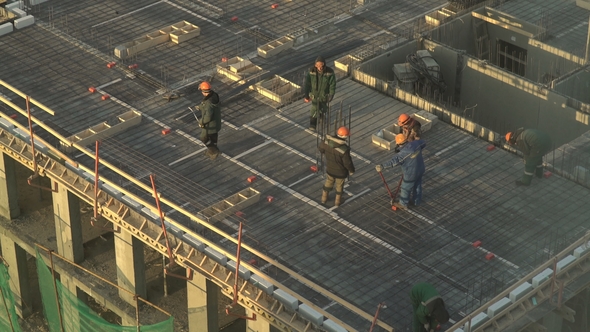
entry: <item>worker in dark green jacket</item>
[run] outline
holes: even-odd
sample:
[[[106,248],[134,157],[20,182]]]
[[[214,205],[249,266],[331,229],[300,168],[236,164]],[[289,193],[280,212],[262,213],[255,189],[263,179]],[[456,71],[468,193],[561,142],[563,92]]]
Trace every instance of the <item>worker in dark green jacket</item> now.
[[[413,286],[410,295],[413,308],[413,332],[434,332],[438,324],[445,324],[449,319],[449,315],[445,307],[444,302],[437,291],[434,286],[428,283],[418,283]]]
[[[211,86],[210,83],[205,81],[201,83],[199,87],[204,97],[201,103],[198,107],[201,112],[201,117],[199,121],[199,125],[202,129],[200,139],[207,147],[206,155],[213,160],[221,153],[217,147],[218,137],[218,133],[221,128],[221,123],[220,102],[218,94],[211,90]]]
[[[533,175],[541,179],[543,175],[543,156],[548,153],[551,147],[551,138],[545,133],[536,129],[528,129],[520,128],[515,131],[506,134],[506,140],[510,145],[514,145],[522,152],[525,164],[525,168],[524,173],[521,179],[515,182],[517,186],[527,186],[531,184]]]
[[[318,117],[323,118],[328,109],[328,105],[334,97],[336,85],[336,78],[333,69],[325,65],[325,61],[322,56],[318,56],[313,67],[307,72],[304,87],[304,102],[311,102],[310,121],[310,130],[316,130]]]

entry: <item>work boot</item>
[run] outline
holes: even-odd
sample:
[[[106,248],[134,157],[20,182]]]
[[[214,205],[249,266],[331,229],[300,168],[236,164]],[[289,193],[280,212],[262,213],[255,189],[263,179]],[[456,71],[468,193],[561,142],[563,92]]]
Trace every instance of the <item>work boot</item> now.
[[[526,183],[521,180],[516,180],[515,183],[518,186],[529,186],[530,184],[531,183]]]
[[[321,203],[322,205],[326,203],[328,199],[329,192],[324,190],[323,190],[321,199]]]
[[[341,202],[341,196],[342,196],[341,194],[337,194],[335,197],[335,205],[336,207],[340,206]]]
[[[212,160],[215,160],[218,156],[220,153],[219,149],[215,146],[208,146],[205,154]]]
[[[407,206],[399,202],[394,202],[393,205],[394,206],[399,209],[402,210],[407,210],[408,208]]]
[[[537,168],[536,166],[535,174],[537,178],[542,178],[543,176],[543,168],[542,166],[538,166]]]
[[[309,130],[314,131],[316,131],[317,123],[317,118],[313,117],[310,117],[310,123]]]

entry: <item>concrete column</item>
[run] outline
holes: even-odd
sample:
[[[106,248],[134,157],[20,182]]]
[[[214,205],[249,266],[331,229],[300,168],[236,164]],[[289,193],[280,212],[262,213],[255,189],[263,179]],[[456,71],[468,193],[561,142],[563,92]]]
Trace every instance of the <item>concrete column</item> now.
[[[62,315],[64,318],[63,323],[65,331],[82,331],[77,303],[76,298],[87,304],[87,294],[85,293],[76,286],[74,280],[70,277],[64,274],[60,275],[60,281],[66,290],[74,296],[69,297],[68,294],[66,299],[62,294],[61,299],[61,305]]]
[[[587,64],[590,60],[590,16],[589,19],[589,24],[587,38],[586,52],[585,57],[585,61]]]
[[[262,318],[258,315],[257,314],[257,318],[255,321],[251,320],[246,320],[246,331],[249,332],[270,332],[270,323]],[[246,313],[248,317],[252,317],[253,313],[255,313],[256,312],[246,309]]]
[[[114,242],[116,258],[117,272],[117,281],[119,286],[147,300],[147,291],[145,275],[144,246],[142,242],[129,233],[122,230],[114,235]],[[119,294],[122,299],[134,306],[136,305],[136,301],[134,300],[132,295],[120,289]]]
[[[18,205],[18,196],[15,170],[16,164],[15,160],[1,152],[0,153],[0,216],[1,216],[9,220],[16,218],[20,215],[20,209]]]
[[[16,313],[22,318],[28,317],[32,312],[32,294],[30,290],[26,251],[19,246],[8,237],[4,235],[0,235],[0,240],[2,248],[2,255],[8,265],[8,270],[10,278],[9,284],[14,296]]]
[[[58,186],[58,192],[53,192],[53,205],[58,253],[68,259],[76,263],[81,263],[84,259],[84,255],[82,234],[79,198],[72,194],[63,186]],[[52,183],[54,189],[56,184]]]
[[[218,286],[213,283],[198,272],[193,272],[193,280],[187,281],[187,294],[188,310],[189,332],[216,332],[219,330],[218,315],[218,298],[219,290]]]

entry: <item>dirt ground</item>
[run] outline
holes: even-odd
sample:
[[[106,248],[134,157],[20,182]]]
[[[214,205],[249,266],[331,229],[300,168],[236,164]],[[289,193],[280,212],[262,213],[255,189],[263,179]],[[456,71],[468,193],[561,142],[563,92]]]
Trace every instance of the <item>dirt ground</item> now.
[[[186,288],[186,282],[177,278],[169,277],[164,281],[162,265],[162,256],[147,246],[143,246],[146,266],[145,276],[148,290],[148,300],[158,306],[172,314],[175,320],[174,331],[188,332]],[[17,183],[19,194],[19,204],[21,215],[10,223],[22,226],[27,224],[44,225],[40,227],[26,227],[26,231],[31,238],[39,239],[41,243],[56,243],[51,192],[27,185],[26,178],[33,173],[24,167],[17,163]],[[92,207],[82,202],[81,205],[85,259],[81,265],[108,280],[116,283],[116,271],[113,234],[91,226],[90,219],[93,214]],[[29,256],[29,265],[30,285],[33,292],[33,303],[25,304],[32,307],[33,314],[24,320],[19,320],[23,331],[37,331],[42,332],[49,331],[44,317],[37,277],[35,257]],[[87,302],[94,311],[109,322],[120,324],[120,318],[116,315],[91,299]],[[232,322],[222,313],[220,320],[223,330],[231,332],[245,331],[246,327],[243,319]],[[50,185],[49,179],[39,178],[33,182],[48,189]],[[230,300],[220,295],[220,313]],[[167,296],[164,295],[164,282],[167,286]],[[184,274],[184,270],[180,269],[174,273]],[[162,314],[162,319],[167,318]]]

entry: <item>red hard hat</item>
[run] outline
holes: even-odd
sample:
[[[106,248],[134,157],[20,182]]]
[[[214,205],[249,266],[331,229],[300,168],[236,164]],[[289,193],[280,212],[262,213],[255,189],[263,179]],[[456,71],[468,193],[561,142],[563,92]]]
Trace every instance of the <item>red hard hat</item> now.
[[[505,137],[506,141],[510,143],[511,135],[512,137],[512,132],[508,132]]]
[[[398,125],[401,126],[407,124],[410,120],[411,119],[409,115],[405,113],[403,113],[399,116],[398,121]]]
[[[199,90],[201,90],[206,91],[211,89],[211,86],[209,82],[206,81],[202,82],[199,86]]]
[[[403,134],[397,134],[395,138],[396,145],[397,143],[398,145],[402,144],[406,142],[406,136]]]
[[[337,136],[341,138],[347,138],[349,135],[350,134],[349,129],[343,126],[339,128],[337,132]]]

